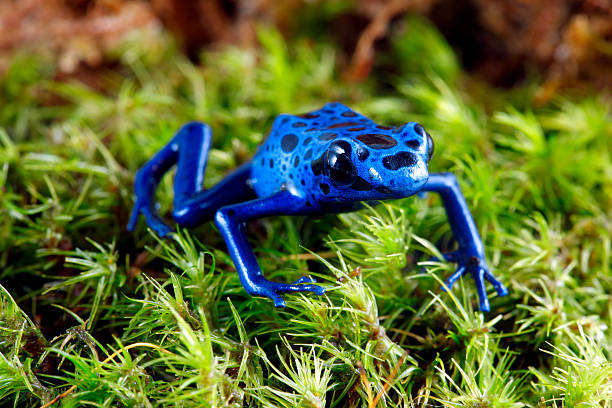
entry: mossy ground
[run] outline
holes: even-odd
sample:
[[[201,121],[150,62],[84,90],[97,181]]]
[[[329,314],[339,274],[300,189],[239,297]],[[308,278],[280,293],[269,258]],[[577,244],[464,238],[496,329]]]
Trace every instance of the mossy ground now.
[[[494,90],[462,73],[456,57],[438,33],[424,21],[414,20],[392,36],[392,46],[377,62],[393,70],[375,70],[365,83],[349,84],[341,80],[334,49],[323,40],[315,43],[298,38],[285,42],[275,30],[259,28],[260,50],[227,49],[205,52],[198,66],[185,59],[165,35],[137,34],[117,50],[118,68],[102,76],[103,92],[78,83],[54,82],[52,66],[42,57],[18,54],[0,84],[0,379],[0,406],[37,406],[54,401],[58,406],[365,407],[449,406],[494,407],[547,406],[612,407],[612,117],[609,97],[595,93],[556,98],[546,107],[531,107],[537,79],[510,91]],[[492,272],[511,289],[508,296],[498,299],[488,285],[493,311],[480,314],[472,280],[463,278],[449,294],[440,287],[455,265],[424,261],[455,244],[438,197],[408,198],[353,213],[316,219],[281,216],[252,223],[248,233],[267,278],[290,282],[309,272],[328,289],[326,296],[286,295],[287,309],[275,309],[270,300],[248,296],[240,284],[221,239],[211,222],[163,241],[151,234],[142,220],[134,235],[124,230],[132,204],[133,174],[189,119],[210,123],[215,135],[204,184],[210,186],[252,155],[277,114],[309,111],[331,100],[341,101],[381,123],[396,125],[411,120],[422,122],[437,142],[431,170],[455,172],[483,237]],[[163,213],[172,208],[172,179],[166,176],[157,192]]]

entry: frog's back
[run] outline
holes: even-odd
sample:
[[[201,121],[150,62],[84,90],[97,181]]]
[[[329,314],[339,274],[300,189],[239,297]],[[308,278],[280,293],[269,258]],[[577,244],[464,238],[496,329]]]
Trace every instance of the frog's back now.
[[[258,197],[267,197],[283,189],[289,189],[300,195],[313,189],[315,184],[312,162],[321,156],[329,142],[344,134],[368,133],[368,129],[377,127],[373,121],[343,105],[339,103],[328,103],[323,108],[300,115],[279,115],[275,120],[269,135],[256,154],[253,159],[251,183]]]

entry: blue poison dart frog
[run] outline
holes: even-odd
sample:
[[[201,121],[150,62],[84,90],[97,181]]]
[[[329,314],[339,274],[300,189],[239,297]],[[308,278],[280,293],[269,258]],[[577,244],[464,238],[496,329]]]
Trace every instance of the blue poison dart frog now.
[[[176,163],[177,168],[174,184],[174,219],[180,227],[193,227],[213,218],[225,241],[244,288],[252,295],[270,297],[278,308],[286,305],[279,293],[309,291],[321,295],[324,290],[307,275],[290,284],[269,281],[264,277],[247,239],[245,225],[249,220],[276,215],[316,215],[357,210],[363,201],[375,205],[381,200],[401,198],[428,191],[440,193],[459,249],[444,255],[444,260],[458,263],[458,268],[445,282],[449,288],[464,274],[469,273],[475,281],[482,311],[490,310],[484,280],[493,284],[499,296],[507,295],[507,289],[490,272],[485,259],[483,244],[465,200],[453,175],[448,173],[429,174],[427,167],[434,151],[434,141],[420,124],[412,122],[396,127],[383,126],[339,103],[328,103],[321,109],[300,115],[279,115],[275,120],[268,138],[251,160],[238,168],[209,190],[203,190],[203,180],[213,133],[208,125],[196,122],[185,124],[167,145],[137,172],[135,183],[136,202],[128,226],[133,231],[140,213],[144,215],[149,226],[160,236],[165,236],[172,231],[157,215],[154,204],[154,193],[162,176]]]

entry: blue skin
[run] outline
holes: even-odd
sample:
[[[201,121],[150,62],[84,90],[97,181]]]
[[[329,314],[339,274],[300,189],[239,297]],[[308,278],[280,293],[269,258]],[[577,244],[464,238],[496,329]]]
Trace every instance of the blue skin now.
[[[270,135],[250,162],[246,163],[208,190],[202,188],[212,134],[209,125],[196,122],[185,124],[167,145],[137,172],[135,183],[136,202],[127,228],[132,232],[140,214],[144,215],[149,226],[162,237],[173,231],[159,217],[154,208],[154,194],[161,177],[176,163],[177,169],[174,185],[174,220],[182,227],[193,227],[213,218],[226,243],[243,285],[249,294],[272,298],[276,307],[284,307],[285,303],[279,293],[310,291],[320,295],[325,291],[307,275],[290,284],[268,281],[263,275],[246,237],[245,224],[249,220],[276,215],[314,215],[352,211],[361,207],[362,201],[374,205],[383,200],[407,197],[422,192],[432,191],[441,195],[452,230],[460,249],[444,255],[444,260],[458,263],[458,269],[445,281],[448,289],[464,274],[469,273],[475,280],[482,312],[490,310],[484,281],[492,283],[499,296],[507,295],[507,289],[490,272],[486,262],[482,241],[454,175],[447,173],[428,174],[427,165],[433,153],[433,140],[420,124],[410,122],[395,128],[379,125],[339,103],[329,103],[319,110],[302,115],[279,115],[273,125]]]

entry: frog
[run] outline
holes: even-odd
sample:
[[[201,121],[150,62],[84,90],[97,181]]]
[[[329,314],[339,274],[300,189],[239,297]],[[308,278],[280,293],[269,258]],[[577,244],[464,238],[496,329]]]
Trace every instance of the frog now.
[[[286,307],[282,293],[309,292],[322,296],[326,290],[307,274],[291,283],[274,282],[265,278],[246,235],[246,223],[259,218],[282,215],[316,216],[354,211],[368,204],[373,206],[385,201],[433,192],[440,195],[459,249],[443,254],[440,260],[457,264],[457,268],[445,281],[444,290],[449,290],[458,279],[467,274],[472,276],[478,293],[480,310],[485,312],[491,310],[484,281],[490,282],[499,296],[505,296],[509,291],[491,272],[486,261],[483,243],[456,177],[451,173],[429,173],[428,166],[434,154],[434,140],[421,124],[409,121],[398,126],[381,125],[339,102],[331,102],[318,109],[302,114],[281,114],[275,118],[268,136],[251,159],[231,172],[211,188],[204,189],[204,178],[212,137],[211,126],[195,121],[183,125],[165,146],[137,171],[134,181],[135,202],[127,227],[132,232],[141,213],[152,231],[163,238],[174,232],[157,213],[154,198],[156,189],[163,175],[176,165],[172,217],[180,228],[191,228],[213,219],[226,245],[243,287],[250,295],[270,298],[276,307]]]

